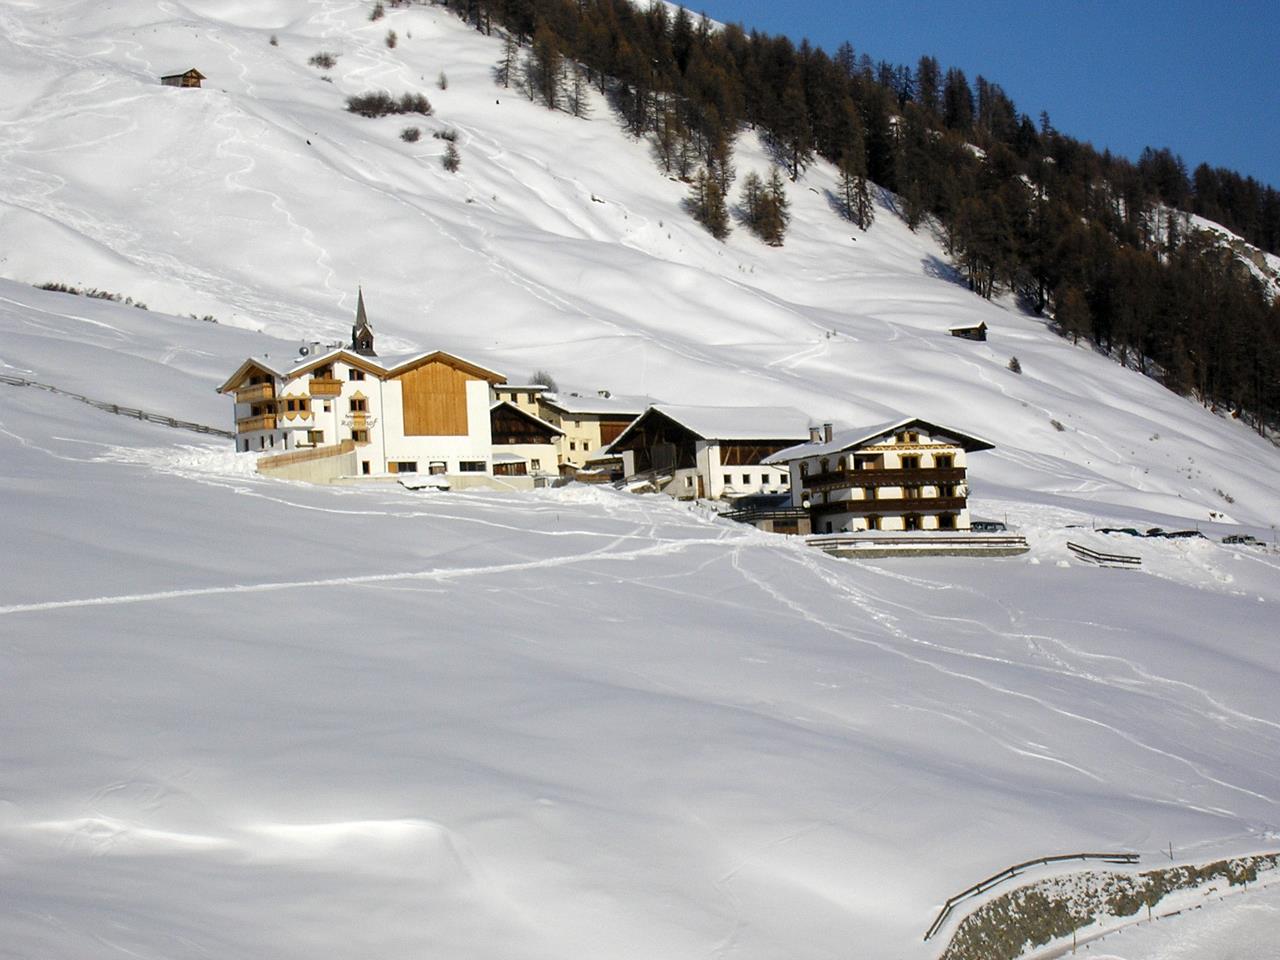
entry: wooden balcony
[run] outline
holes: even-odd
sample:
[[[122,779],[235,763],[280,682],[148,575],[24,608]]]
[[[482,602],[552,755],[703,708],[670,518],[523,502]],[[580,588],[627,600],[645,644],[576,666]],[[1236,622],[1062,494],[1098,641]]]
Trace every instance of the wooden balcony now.
[[[240,433],[246,433],[261,430],[275,430],[277,422],[276,416],[271,414],[243,419],[237,421],[237,431]]]
[[[810,508],[815,515],[838,513],[849,513],[861,515],[886,514],[933,514],[963,510],[967,502],[965,497],[921,497],[910,498],[839,500],[829,503],[813,503]]]
[[[274,383],[266,382],[238,389],[235,394],[236,403],[256,403],[273,400],[275,396]]]
[[[906,469],[842,471],[811,475],[802,479],[803,489],[817,493],[831,490],[891,486],[933,486],[964,483],[966,476],[965,468],[920,468]]]
[[[335,379],[330,379],[312,378],[309,383],[309,392],[312,396],[325,397],[332,397],[337,396],[341,393],[342,385],[342,381]]]

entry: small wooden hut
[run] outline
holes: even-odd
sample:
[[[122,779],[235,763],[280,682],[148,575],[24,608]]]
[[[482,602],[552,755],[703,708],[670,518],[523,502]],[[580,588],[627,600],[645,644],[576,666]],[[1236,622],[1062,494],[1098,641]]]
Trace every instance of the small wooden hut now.
[[[161,84],[171,86],[189,88],[200,88],[202,79],[207,79],[194,67],[182,73],[164,76],[161,77]]]

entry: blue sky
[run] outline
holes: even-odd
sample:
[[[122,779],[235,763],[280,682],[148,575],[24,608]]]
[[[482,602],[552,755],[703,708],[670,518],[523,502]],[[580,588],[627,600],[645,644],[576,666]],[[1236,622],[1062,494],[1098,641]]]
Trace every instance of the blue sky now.
[[[1029,0],[970,0],[960,3],[890,0],[874,3],[857,0],[703,0],[688,7],[716,19],[810,41],[831,53],[846,38],[861,53],[914,67],[921,54],[933,54],[943,66],[962,67],[971,83],[979,73],[1002,86],[1021,111],[1035,118],[1046,109],[1056,129],[1135,160],[1144,146],[1167,147],[1182,155],[1190,171],[1201,162],[1230,168],[1280,188],[1280,4],[1274,0],[1162,0],[1070,0],[1058,3]]]

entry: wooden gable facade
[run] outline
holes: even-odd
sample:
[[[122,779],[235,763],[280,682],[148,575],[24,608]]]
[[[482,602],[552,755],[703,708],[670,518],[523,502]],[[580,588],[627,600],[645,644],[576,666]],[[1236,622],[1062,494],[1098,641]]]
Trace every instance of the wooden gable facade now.
[[[394,368],[389,377],[400,383],[404,434],[408,436],[466,436],[469,432],[466,383],[480,379],[490,385],[503,382],[504,376],[438,351]]]
[[[682,424],[656,409],[650,408],[619,434],[609,452],[617,454],[627,451],[634,452],[634,472],[641,473],[655,470],[696,469],[697,443],[702,438]]]
[[[509,401],[502,401],[492,406],[490,413],[492,441],[494,445],[543,444],[554,444],[557,438],[563,435],[563,431],[525,411]]]

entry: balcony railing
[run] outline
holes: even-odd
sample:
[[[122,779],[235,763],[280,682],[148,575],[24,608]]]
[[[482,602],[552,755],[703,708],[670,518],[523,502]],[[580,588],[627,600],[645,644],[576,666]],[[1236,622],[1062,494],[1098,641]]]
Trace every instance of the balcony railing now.
[[[274,384],[270,382],[265,382],[238,389],[235,394],[236,402],[241,403],[255,403],[272,400],[275,396]]]
[[[838,500],[828,503],[812,503],[811,508],[814,514],[849,513],[864,515],[879,514],[900,514],[909,513],[932,514],[940,512],[964,510],[967,501],[965,497],[930,497],[879,499]]]
[[[312,396],[330,397],[337,396],[341,393],[342,385],[342,381],[334,379],[311,378],[309,385],[309,391]]]
[[[264,415],[260,416],[242,419],[237,421],[237,429],[239,433],[246,433],[261,430],[275,430],[277,421],[275,415]]]
[[[936,486],[941,484],[964,483],[966,475],[966,468],[919,468],[915,469],[875,469],[821,473],[802,478],[802,485],[807,491],[822,492],[827,490],[890,486]]]

